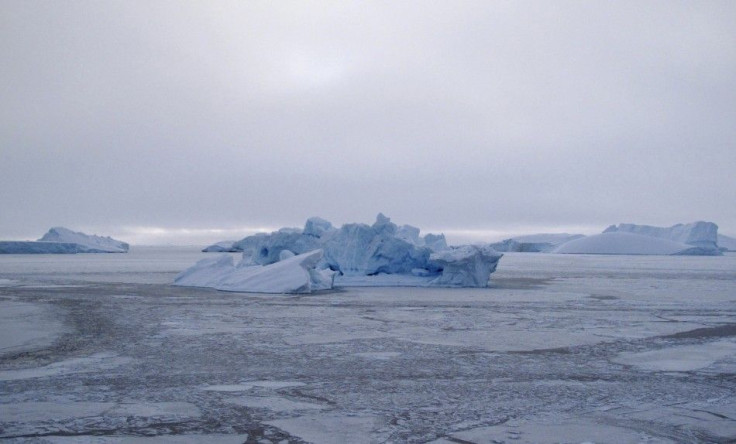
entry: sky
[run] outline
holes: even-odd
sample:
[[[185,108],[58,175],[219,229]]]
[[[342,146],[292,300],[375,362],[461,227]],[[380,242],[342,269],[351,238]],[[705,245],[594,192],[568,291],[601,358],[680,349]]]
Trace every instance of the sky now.
[[[426,231],[447,233],[449,241],[489,240],[532,232],[601,232],[607,225],[625,222],[664,226],[701,220],[717,222],[721,233],[736,235],[736,2],[732,1],[299,1],[71,1],[5,0],[0,3],[0,219],[0,239],[36,239],[54,225],[114,237],[136,244],[192,244],[243,237],[256,231],[302,225],[309,216],[320,216],[338,225],[349,222],[372,223],[378,212]]]

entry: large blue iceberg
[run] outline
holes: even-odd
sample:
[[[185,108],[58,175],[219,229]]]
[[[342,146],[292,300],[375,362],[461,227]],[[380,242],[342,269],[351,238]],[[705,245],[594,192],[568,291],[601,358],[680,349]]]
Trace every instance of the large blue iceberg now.
[[[489,246],[476,246],[448,247],[443,235],[428,234],[421,237],[419,228],[406,225],[398,226],[383,214],[379,214],[374,224],[350,223],[337,228],[322,218],[309,218],[303,229],[285,228],[269,234],[263,233],[247,237],[232,244],[230,251],[242,251],[242,261],[236,266],[231,259],[204,259],[175,278],[175,285],[210,287],[224,290],[275,293],[308,292],[315,288],[324,289],[334,286],[433,286],[456,287],[486,287],[502,255]],[[279,274],[302,277],[293,281],[299,284],[286,289],[283,285],[275,285],[270,289],[262,285],[255,287],[233,275],[242,273]],[[277,270],[274,266],[288,260],[289,266],[283,265]],[[307,270],[306,275],[298,269]],[[320,260],[314,260],[317,254]]]
[[[722,254],[718,244],[718,226],[711,222],[698,221],[693,223],[685,224],[677,224],[670,227],[658,227],[646,225],[627,224],[611,225],[603,233],[569,241],[553,249],[552,253],[575,254],[617,254],[640,255],[686,255],[713,256]]]
[[[88,253],[126,253],[130,249],[128,244],[111,238],[94,235],[89,235],[79,232],[75,232],[63,227],[53,227],[41,238],[37,241],[0,241],[0,254],[65,254]]]

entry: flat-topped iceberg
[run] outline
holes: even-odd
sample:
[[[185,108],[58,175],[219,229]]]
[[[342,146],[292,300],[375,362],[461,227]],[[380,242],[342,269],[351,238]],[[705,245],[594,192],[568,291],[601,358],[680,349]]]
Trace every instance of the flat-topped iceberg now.
[[[670,227],[659,227],[644,225],[628,224],[610,225],[603,233],[618,232],[624,232],[638,234],[646,236],[669,240],[699,247],[704,251],[709,251],[713,254],[718,254],[718,226],[711,222],[699,221],[687,224],[677,224]]]
[[[502,255],[489,246],[448,247],[443,235],[428,234],[422,237],[418,228],[407,225],[398,226],[381,213],[373,224],[350,223],[337,228],[322,218],[310,218],[303,229],[286,228],[267,234],[263,233],[246,237],[232,245],[243,253],[242,261],[236,266],[230,256],[203,260],[176,278],[175,285],[208,287],[232,291],[278,293],[298,293],[335,286],[431,286],[486,287]],[[251,278],[241,279],[241,276],[270,276],[254,285]],[[298,269],[306,270],[311,282],[308,286]],[[280,273],[285,277],[283,282],[276,278]],[[270,282],[272,287],[260,282]]]
[[[570,254],[597,254],[620,255],[710,255],[710,251],[696,246],[661,238],[627,232],[605,232],[600,234],[588,236],[570,241],[553,249],[551,253]]]
[[[37,241],[0,241],[0,253],[9,254],[65,254],[88,253],[126,253],[130,249],[128,244],[111,238],[94,235],[89,235],[79,232],[75,232],[63,227],[53,227],[41,238]]]

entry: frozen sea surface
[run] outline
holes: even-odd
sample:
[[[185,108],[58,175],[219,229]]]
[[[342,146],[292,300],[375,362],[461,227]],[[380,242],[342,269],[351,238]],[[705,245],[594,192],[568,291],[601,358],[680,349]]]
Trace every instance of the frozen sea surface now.
[[[505,254],[488,289],[355,288],[301,296],[242,294],[169,286],[176,274],[204,255],[193,249],[132,249],[128,255],[0,256],[0,438],[10,442],[93,443],[285,442],[346,443],[402,442],[463,443],[647,443],[734,442],[736,438],[736,255],[705,257],[574,256],[545,254]]]

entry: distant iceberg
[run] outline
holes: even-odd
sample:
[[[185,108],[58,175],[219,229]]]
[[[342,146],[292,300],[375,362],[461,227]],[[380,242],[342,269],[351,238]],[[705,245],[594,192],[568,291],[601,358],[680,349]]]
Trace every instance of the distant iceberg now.
[[[718,244],[719,248],[723,251],[736,251],[736,238],[731,237],[719,234],[718,235]]]
[[[37,241],[0,241],[0,254],[65,254],[88,253],[126,253],[130,249],[128,244],[111,238],[94,235],[89,235],[79,232],[75,232],[63,227],[53,227],[41,238]]]
[[[718,251],[718,226],[711,222],[697,221],[697,222],[686,224],[679,224],[669,227],[658,227],[645,225],[627,224],[612,225],[603,232],[626,232],[664,239],[682,243],[702,248],[705,251],[713,251],[714,253]]]
[[[607,254],[640,255],[698,255],[709,256],[722,254],[718,246],[717,225],[711,222],[704,222],[701,221],[689,224],[678,224],[671,227],[657,227],[645,225],[625,224],[613,225],[607,228],[603,233],[569,241],[555,248],[550,252],[565,254]]]
[[[231,291],[276,293],[300,293],[337,286],[432,286],[455,287],[486,287],[502,255],[489,246],[448,247],[443,235],[428,234],[422,237],[418,228],[407,225],[398,226],[380,213],[373,225],[354,223],[335,228],[330,222],[320,218],[309,218],[303,229],[285,228],[269,234],[263,233],[246,237],[232,245],[244,253],[241,262],[236,266],[231,257],[204,259],[176,277],[174,285],[205,287]],[[251,276],[259,276],[257,286]]]
[[[552,253],[569,254],[597,254],[620,255],[708,255],[702,248],[666,239],[625,232],[607,232],[570,241],[554,249]]]
[[[226,252],[240,252],[243,250],[236,249],[234,245],[237,241],[221,241],[204,248],[201,252],[215,252],[219,253]]]
[[[541,234],[536,234],[519,236],[503,240],[503,241],[491,244],[494,249],[500,252],[550,252],[556,247],[566,242],[583,237],[585,236],[581,234],[555,233],[543,233]]]

